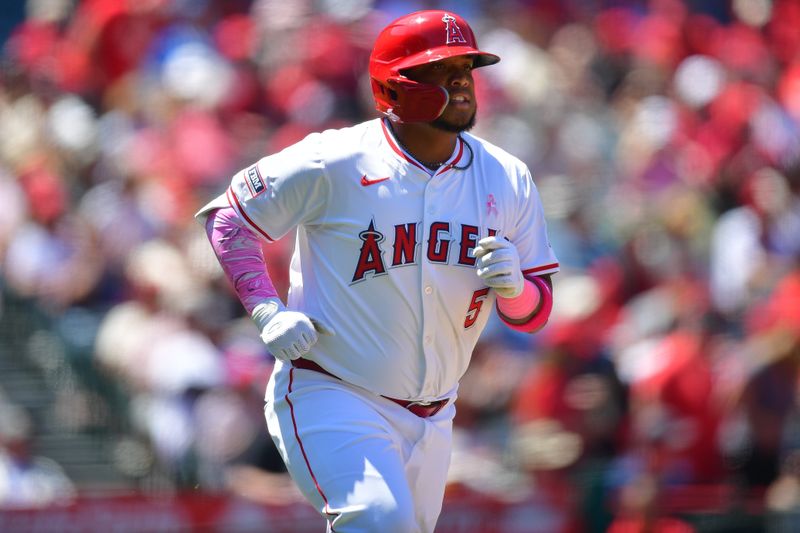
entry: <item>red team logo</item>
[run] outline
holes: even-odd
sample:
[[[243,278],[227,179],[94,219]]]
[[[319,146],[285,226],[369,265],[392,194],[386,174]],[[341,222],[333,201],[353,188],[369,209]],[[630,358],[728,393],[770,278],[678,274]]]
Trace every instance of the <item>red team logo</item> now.
[[[372,218],[366,230],[359,232],[359,238],[362,242],[356,267],[350,284],[358,283],[368,278],[368,274],[375,276],[386,275],[388,269],[418,263],[420,259],[419,252],[423,244],[421,223],[412,223],[398,224],[394,226],[394,238],[387,256],[392,256],[390,265],[384,259],[384,251],[381,246],[387,239],[385,235],[375,227],[375,222]],[[450,249],[452,243],[457,250],[457,256],[452,264],[465,267],[473,267],[476,262],[473,252],[481,235],[481,229],[475,225],[436,221],[431,223],[428,232],[427,246],[421,255],[431,263],[451,264]],[[485,287],[474,291],[465,316],[463,329],[468,329],[476,323],[490,289]],[[499,232],[495,229],[488,228],[487,234],[492,237]]]
[[[457,44],[467,45],[467,41],[464,37],[462,31],[456,22],[456,20],[451,14],[445,14],[442,20],[446,26],[446,45]]]
[[[382,257],[382,252],[379,245],[385,238],[383,234],[375,230],[374,221],[371,221],[367,229],[359,233],[359,238],[363,241],[358,262],[352,281],[355,282],[362,280],[367,272],[371,271],[376,275],[385,274],[386,270]]]
[[[395,225],[393,238],[388,253],[393,261],[387,265],[384,260],[382,245],[387,237],[376,228],[374,218],[365,230],[359,233],[359,237],[362,242],[356,267],[351,282],[355,283],[366,279],[368,273],[374,276],[386,274],[388,268],[418,263],[421,248],[425,259],[432,263],[447,264],[470,267],[476,265],[472,253],[482,235],[479,226],[439,221],[432,222],[427,232],[427,246],[423,247],[423,231],[420,223],[408,223]],[[487,228],[488,236],[497,235],[497,229]],[[456,248],[455,257],[451,259],[451,248]]]

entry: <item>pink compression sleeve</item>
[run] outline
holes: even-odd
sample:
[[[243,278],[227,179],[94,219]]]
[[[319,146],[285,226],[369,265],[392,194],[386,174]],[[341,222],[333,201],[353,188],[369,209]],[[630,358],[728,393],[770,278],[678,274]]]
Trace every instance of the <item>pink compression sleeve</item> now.
[[[268,274],[259,238],[244,225],[233,208],[227,207],[211,211],[206,221],[206,232],[217,257],[227,277],[231,282],[240,300],[248,312],[252,313],[254,307],[266,298],[279,296]]]
[[[546,281],[539,277],[530,276],[525,279],[525,285],[521,294],[515,298],[497,298],[497,307],[501,320],[509,327],[517,331],[528,333],[532,333],[542,328],[548,320],[553,306],[552,292]],[[517,324],[510,322],[506,319],[521,319],[533,313],[538,307],[538,311],[525,323]]]

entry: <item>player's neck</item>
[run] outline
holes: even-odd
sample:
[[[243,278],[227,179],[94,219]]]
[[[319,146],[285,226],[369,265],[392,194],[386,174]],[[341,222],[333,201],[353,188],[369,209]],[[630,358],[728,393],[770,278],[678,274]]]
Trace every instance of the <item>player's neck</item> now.
[[[409,123],[411,124],[392,123],[391,126],[396,138],[403,148],[413,156],[416,160],[432,169],[436,168],[448,160],[455,149],[457,134],[440,130],[425,124]]]

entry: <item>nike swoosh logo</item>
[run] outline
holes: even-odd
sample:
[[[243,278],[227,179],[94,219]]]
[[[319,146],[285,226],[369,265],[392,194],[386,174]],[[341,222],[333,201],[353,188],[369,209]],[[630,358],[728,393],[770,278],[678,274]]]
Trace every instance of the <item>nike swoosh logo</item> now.
[[[368,179],[366,175],[362,175],[360,183],[363,186],[368,186],[385,181],[391,179],[388,177],[386,177],[374,179]]]

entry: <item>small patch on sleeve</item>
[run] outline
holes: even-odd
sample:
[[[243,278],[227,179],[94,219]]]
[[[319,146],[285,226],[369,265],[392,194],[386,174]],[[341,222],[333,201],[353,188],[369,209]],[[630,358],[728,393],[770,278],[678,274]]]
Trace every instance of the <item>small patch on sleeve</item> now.
[[[266,190],[266,184],[259,171],[256,163],[245,170],[245,180],[253,197],[256,197]]]

